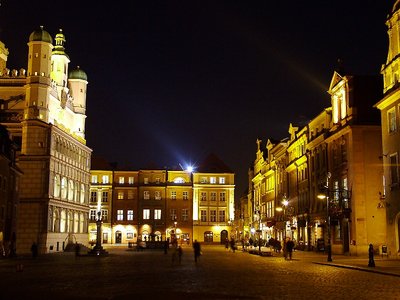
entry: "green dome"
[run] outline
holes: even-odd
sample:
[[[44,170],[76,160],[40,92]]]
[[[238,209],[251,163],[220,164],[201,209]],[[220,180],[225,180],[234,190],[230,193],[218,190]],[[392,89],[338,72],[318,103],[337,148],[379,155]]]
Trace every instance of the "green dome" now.
[[[41,41],[45,42],[53,44],[52,43],[52,38],[50,34],[47,31],[43,30],[43,26],[40,26],[40,29],[33,31],[30,36],[29,39],[30,43],[32,41]]]
[[[69,79],[78,79],[87,81],[87,74],[78,66],[77,68],[69,72]]]

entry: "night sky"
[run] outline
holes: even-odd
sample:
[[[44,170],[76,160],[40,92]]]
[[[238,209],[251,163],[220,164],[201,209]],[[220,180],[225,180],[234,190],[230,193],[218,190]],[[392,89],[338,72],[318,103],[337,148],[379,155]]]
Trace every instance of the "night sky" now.
[[[379,74],[381,66],[386,60],[388,41],[385,22],[394,2],[385,0],[287,1],[217,1],[104,1],[31,1],[1,0],[0,13],[0,38],[9,50],[8,69],[26,68],[29,34],[41,25],[53,36],[62,28],[66,38],[66,52],[71,59],[70,70],[78,66],[88,74],[88,82],[86,133],[87,143],[95,155],[103,156],[109,161],[133,168],[160,167],[199,163],[209,153],[217,154],[236,174],[236,196],[240,196],[247,186],[247,171],[255,158],[256,140],[281,139],[288,136],[289,123],[305,124],[331,103],[327,91],[339,57],[342,61],[344,69],[356,74]]]

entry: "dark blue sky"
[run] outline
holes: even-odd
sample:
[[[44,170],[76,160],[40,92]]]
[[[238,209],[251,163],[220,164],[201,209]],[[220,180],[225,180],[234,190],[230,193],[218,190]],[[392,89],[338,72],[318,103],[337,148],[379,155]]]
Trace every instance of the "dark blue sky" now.
[[[247,187],[247,172],[255,157],[256,139],[260,138],[265,143],[268,138],[280,139],[286,137],[289,124],[308,121],[330,104],[327,91],[338,57],[344,61],[344,67],[351,72],[361,74],[379,74],[381,65],[385,62],[388,43],[385,21],[394,1],[375,0],[299,1],[120,1],[101,3],[93,0],[93,5],[84,4],[91,1],[30,1],[1,0],[0,13],[0,38],[10,50],[8,68],[26,67],[27,43],[30,33],[41,25],[53,36],[62,28],[66,38],[66,51],[71,58],[70,69],[79,65],[88,75],[87,120],[86,134],[88,146],[92,148],[95,154],[134,168],[147,167],[150,163],[162,167],[201,161],[208,153],[213,152],[236,172],[237,196]]]

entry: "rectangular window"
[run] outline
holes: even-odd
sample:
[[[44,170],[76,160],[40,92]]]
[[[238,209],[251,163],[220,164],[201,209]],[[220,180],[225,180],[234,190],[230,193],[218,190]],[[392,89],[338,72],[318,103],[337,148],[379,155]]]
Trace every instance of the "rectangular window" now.
[[[220,210],[219,213],[219,222],[225,222],[225,218],[226,220],[225,216],[225,212],[224,210]]]
[[[104,209],[101,210],[101,215],[102,221],[108,221],[108,210]]]
[[[187,191],[183,191],[183,200],[188,200],[188,192]]]
[[[92,221],[96,221],[96,210],[95,209],[91,209],[90,212],[90,220]]]
[[[210,177],[210,183],[212,184],[216,184],[216,177]]]
[[[201,183],[207,183],[207,177],[201,177],[200,182]]]
[[[219,184],[225,184],[225,177],[219,177]]]
[[[91,194],[91,199],[90,197],[91,200],[89,201],[93,202],[97,202],[97,192],[96,191],[92,191]]]
[[[157,177],[155,181],[157,183],[155,184],[160,184],[160,178]]]
[[[127,210],[127,220],[129,221],[133,220],[133,210]]]
[[[217,221],[216,210],[210,210],[210,222],[215,222]]]
[[[127,232],[127,238],[128,240],[133,239],[133,232]]]
[[[207,222],[207,211],[205,210],[201,210],[200,214],[201,212],[201,222]]]
[[[176,219],[177,221],[177,216],[176,209],[170,209],[170,214],[171,220],[175,221]]]
[[[135,184],[134,183],[134,177],[129,177],[128,179],[128,183],[131,185]]]
[[[144,191],[144,192],[143,198],[146,200],[150,199],[150,192],[148,191]]]
[[[108,191],[103,191],[102,194],[102,202],[108,202]]]
[[[98,179],[97,175],[92,175],[91,178],[91,183],[97,184],[96,183],[98,182],[97,178]]]
[[[134,191],[132,190],[128,190],[128,199],[134,199]]]
[[[119,184],[124,184],[124,177],[121,177],[120,175],[119,180]]]
[[[143,209],[143,219],[146,220],[150,219],[150,209]]]
[[[148,184],[149,182],[148,178],[144,178],[144,184]]]
[[[104,184],[108,184],[109,182],[109,176],[107,175],[103,175],[102,178],[102,183]]]
[[[117,196],[118,199],[124,199],[124,192],[122,191],[118,191]]]
[[[187,209],[182,209],[182,220],[184,221],[188,221],[189,219],[189,210]]]
[[[210,200],[212,201],[216,201],[217,199],[217,193],[215,192],[210,192]]]
[[[154,209],[154,219],[159,220],[161,219],[161,209]]]
[[[393,109],[389,110],[387,114],[388,122],[388,127],[389,133],[397,132],[396,131],[397,128],[396,123],[396,112],[394,107]]]
[[[398,172],[398,163],[397,154],[395,154],[390,156],[390,168],[391,180],[391,184],[394,185],[398,184],[399,179]]]
[[[161,200],[161,192],[159,191],[155,191],[155,200]]]
[[[220,192],[220,201],[222,202],[226,201],[226,193],[224,192]]]
[[[176,191],[171,191],[171,198],[172,200],[176,200]]]
[[[123,219],[123,210],[117,210],[117,220],[122,221]]]
[[[201,201],[206,201],[207,200],[207,196],[206,192],[201,192]]]

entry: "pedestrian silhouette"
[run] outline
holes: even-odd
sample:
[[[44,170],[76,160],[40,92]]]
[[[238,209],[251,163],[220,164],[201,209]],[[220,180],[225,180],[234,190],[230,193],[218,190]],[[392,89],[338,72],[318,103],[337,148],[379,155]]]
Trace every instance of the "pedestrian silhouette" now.
[[[196,239],[193,243],[194,255],[195,262],[197,263],[198,258],[201,254],[201,248],[200,244]]]
[[[34,241],[33,244],[31,246],[32,257],[35,258],[38,256],[38,247],[36,243]]]
[[[371,244],[369,244],[369,248],[368,252],[369,254],[369,258],[368,267],[375,267],[374,256],[374,252],[373,245]]]
[[[178,246],[177,253],[178,251],[178,260],[179,264],[181,264],[182,254],[183,256],[183,251],[181,246]]]
[[[288,255],[290,260],[292,259],[292,254],[294,247],[295,246],[293,241],[289,239],[286,244],[286,248],[287,252]]]

